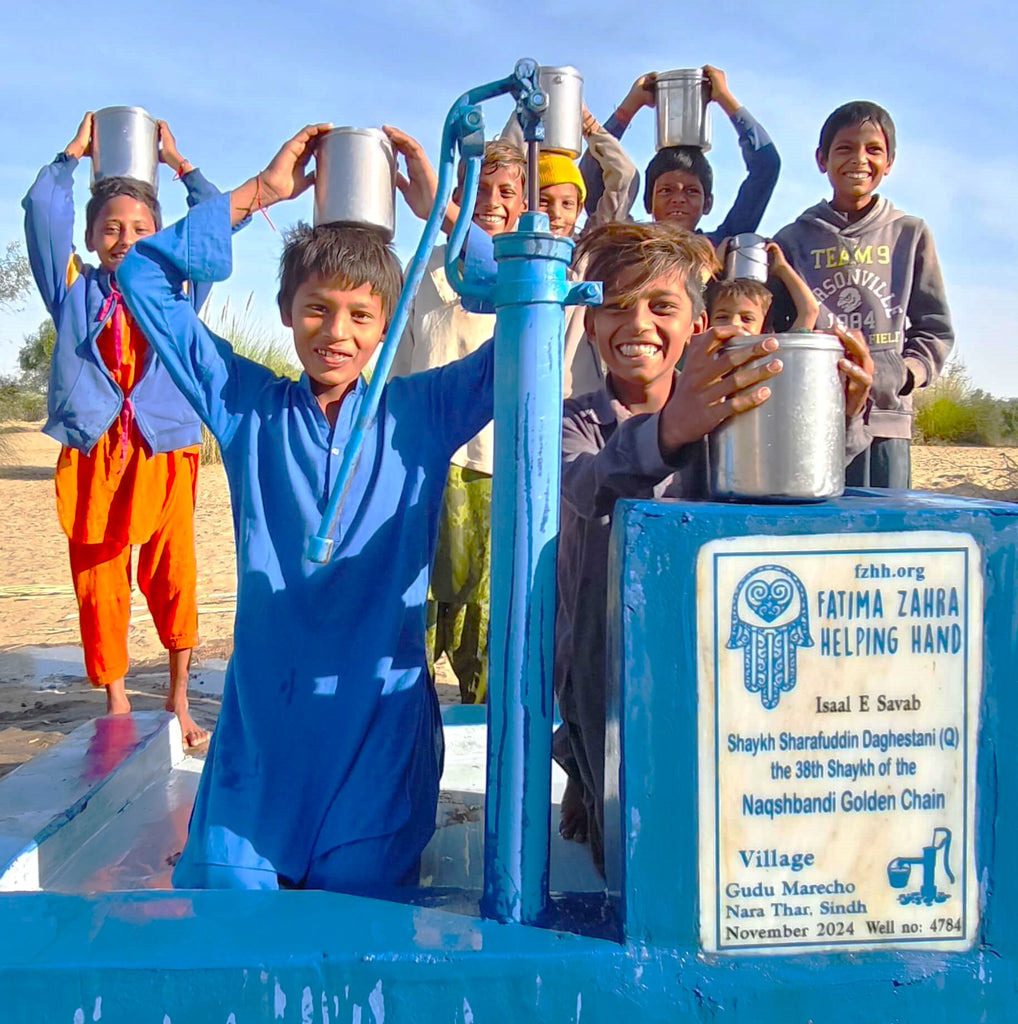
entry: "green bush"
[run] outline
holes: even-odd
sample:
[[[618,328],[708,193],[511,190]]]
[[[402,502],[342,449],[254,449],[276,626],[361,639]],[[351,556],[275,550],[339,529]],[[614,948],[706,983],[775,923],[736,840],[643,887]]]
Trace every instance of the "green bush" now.
[[[56,329],[52,319],[46,318],[35,331],[25,337],[18,355],[18,362],[21,372],[20,384],[26,388],[44,394],[48,386],[49,369],[56,338]]]
[[[3,375],[0,379],[0,423],[16,420],[33,422],[45,418],[47,409],[46,394],[40,394],[32,388],[27,388],[16,378]]]
[[[991,446],[1015,443],[1018,439],[1018,403],[1014,400],[1001,400],[973,387],[963,365],[953,363],[931,387],[916,392],[914,399],[914,439],[917,443]]]

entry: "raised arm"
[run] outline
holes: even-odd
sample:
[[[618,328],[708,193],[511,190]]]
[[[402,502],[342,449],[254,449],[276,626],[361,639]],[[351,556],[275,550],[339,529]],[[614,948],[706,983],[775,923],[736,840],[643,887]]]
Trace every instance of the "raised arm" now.
[[[421,220],[428,220],[437,195],[438,177],[422,145],[410,135],[393,126],[385,125],[383,129],[397,153],[403,157],[405,172],[397,170],[396,181],[397,187],[413,213]],[[442,229],[447,235],[451,233],[459,216],[460,209],[457,203],[449,201],[443,218]]]
[[[593,213],[588,213],[586,229],[603,224],[627,219],[638,194],[639,188],[639,174],[636,167],[616,137],[604,129],[584,107],[584,135],[587,141],[586,153],[593,157],[601,172],[602,193]]]
[[[180,154],[175,138],[166,122],[161,120],[158,123],[159,141],[159,160],[170,168],[184,185],[187,193],[186,200],[188,207],[192,208],[221,194],[219,189],[205,178],[202,173]],[[207,282],[194,282],[190,295],[195,309],[200,311],[204,305],[211,290],[211,284]]]
[[[176,384],[226,450],[258,387],[273,375],[267,368],[235,355],[227,342],[213,334],[200,320],[184,292],[184,282],[209,283],[227,279],[232,269],[232,230],[256,210],[303,193],[313,182],[306,169],[313,152],[313,139],[331,126],[310,124],[282,147],[267,168],[230,193],[194,206],[186,217],[155,235],[139,240],[125,258],[117,275],[128,306]]]
[[[783,285],[795,310],[795,318],[787,329],[793,331],[812,331],[816,326],[820,310],[820,304],[802,278],[794,269],[785,257],[780,245],[774,241],[769,241],[766,246],[770,275]]]
[[[624,99],[603,125],[604,131],[619,141],[635,115],[644,107],[655,107],[656,72],[642,75],[635,81]],[[596,214],[604,189],[603,169],[589,149],[580,161],[579,167],[587,188],[587,199],[584,205],[589,218]],[[639,189],[638,174],[634,184],[634,198]]]
[[[719,69],[705,64],[704,71],[710,80],[712,99],[725,111],[736,130],[747,173],[739,189],[735,202],[719,227],[707,235],[715,244],[722,239],[740,233],[756,231],[762,218],[774,189],[780,172],[780,157],[767,132],[738,101],[728,88],[726,75]]]
[[[60,322],[61,305],[68,289],[68,268],[73,252],[74,203],[73,198],[73,176],[79,160],[91,152],[92,112],[87,112],[82,120],[74,138],[52,163],[43,167],[22,203],[25,213],[26,246],[33,274],[46,308],[56,323]]]
[[[243,399],[252,395],[273,374],[266,368],[236,356],[228,343],[211,332],[199,318],[184,289],[186,280],[206,284],[227,279],[232,269],[230,196],[224,195],[194,207],[185,218],[155,234],[139,240],[124,259],[117,275],[127,306],[177,386],[226,450],[243,415]]]

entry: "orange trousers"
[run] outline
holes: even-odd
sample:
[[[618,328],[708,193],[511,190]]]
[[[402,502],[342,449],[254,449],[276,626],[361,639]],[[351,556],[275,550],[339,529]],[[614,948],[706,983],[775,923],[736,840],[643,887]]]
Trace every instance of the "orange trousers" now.
[[[94,686],[104,686],[124,676],[128,670],[128,635],[131,601],[131,544],[115,541],[91,544],[68,541],[72,576],[79,608],[79,620],[87,674]],[[163,646],[170,650],[189,649],[197,645],[196,571],[193,522],[194,494],[192,485],[171,487],[166,502],[152,535],[139,545],[138,583],[147,603]]]

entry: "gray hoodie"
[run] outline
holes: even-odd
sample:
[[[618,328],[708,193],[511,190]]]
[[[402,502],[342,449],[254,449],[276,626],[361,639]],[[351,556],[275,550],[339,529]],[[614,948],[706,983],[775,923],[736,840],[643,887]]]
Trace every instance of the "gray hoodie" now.
[[[861,331],[867,339],[876,366],[868,424],[873,437],[904,438],[911,437],[912,390],[932,383],[937,378],[953,345],[954,335],[933,238],[925,223],[896,209],[889,201],[878,196],[872,208],[855,223],[824,201],[808,209],[775,236],[789,262],[804,279],[822,305],[818,329],[829,327],[834,319],[847,329]],[[796,315],[782,288],[776,288],[771,322],[774,330],[784,330]]]

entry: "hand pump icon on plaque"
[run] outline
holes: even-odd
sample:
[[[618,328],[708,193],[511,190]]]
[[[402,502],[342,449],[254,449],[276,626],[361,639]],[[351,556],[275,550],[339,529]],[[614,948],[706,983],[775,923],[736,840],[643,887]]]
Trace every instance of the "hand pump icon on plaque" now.
[[[794,689],[797,675],[796,652],[798,647],[811,647],[814,643],[809,632],[808,601],[804,585],[792,571],[778,565],[766,565],[753,570],[743,577],[736,588],[732,604],[732,625],[727,647],[733,649],[744,648],[744,685],[750,693],[760,693],[763,707],[771,711],[778,706],[781,693]]]
[[[914,891],[899,894],[898,900],[901,905],[916,904],[924,904],[931,907],[934,903],[942,903],[950,899],[950,895],[939,890],[936,882],[937,868],[937,854],[942,850],[943,871],[950,883],[954,883],[955,879],[949,864],[949,854],[952,831],[945,827],[938,827],[934,829],[930,844],[922,848],[922,854],[917,857],[896,857],[887,866],[888,881],[892,888],[901,889],[908,887],[912,865],[922,865],[922,885]]]

